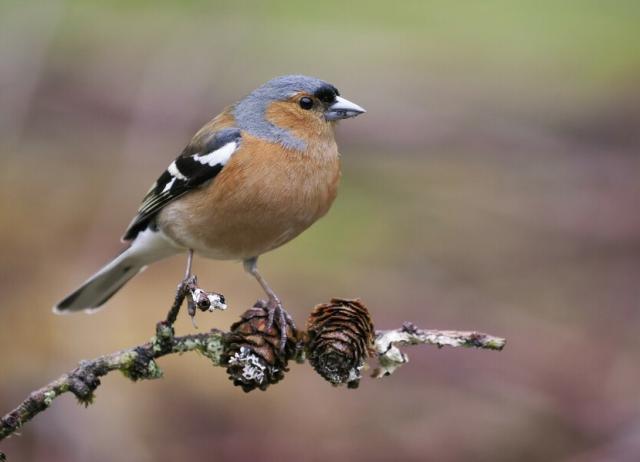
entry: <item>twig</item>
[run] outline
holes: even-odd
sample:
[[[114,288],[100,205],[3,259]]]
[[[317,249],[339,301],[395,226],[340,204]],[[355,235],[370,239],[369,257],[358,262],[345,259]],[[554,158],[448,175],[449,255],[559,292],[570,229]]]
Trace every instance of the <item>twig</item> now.
[[[187,300],[187,307],[188,313],[195,327],[196,327],[194,319],[197,310],[203,311],[226,310],[227,306],[223,295],[215,292],[207,292],[199,288],[197,284],[197,276],[188,276],[178,285],[174,302],[169,311],[165,322],[169,325],[173,325],[177,318],[180,309],[185,299]]]
[[[378,354],[379,367],[374,370],[372,376],[378,378],[392,374],[397,368],[409,361],[408,356],[400,350],[397,346],[428,344],[441,348],[445,346],[456,347],[473,347],[501,351],[506,344],[506,339],[479,332],[467,331],[439,330],[426,330],[420,329],[406,321],[401,329],[382,331],[376,331],[375,348]]]
[[[27,422],[48,408],[57,397],[69,392],[75,395],[79,402],[87,406],[93,402],[94,392],[100,384],[100,378],[117,369],[132,381],[160,378],[164,375],[155,360],[167,355],[196,351],[208,358],[214,366],[229,366],[222,363],[229,334],[215,329],[208,332],[175,337],[173,326],[185,297],[189,303],[189,315],[193,314],[193,303],[202,311],[222,308],[225,299],[219,294],[205,292],[198,288],[194,278],[179,285],[175,300],[165,320],[157,323],[155,336],[147,343],[90,360],[81,361],[79,366],[29,395],[20,405],[0,419],[0,441],[15,433]],[[439,346],[474,347],[501,351],[507,340],[482,333],[417,329],[413,324],[405,323],[401,329],[376,332],[375,345],[379,366],[372,375],[377,378],[389,375],[408,360],[407,355],[400,351],[398,346],[425,344]],[[200,305],[205,298],[212,302],[208,309]],[[4,456],[0,451],[0,462]]]

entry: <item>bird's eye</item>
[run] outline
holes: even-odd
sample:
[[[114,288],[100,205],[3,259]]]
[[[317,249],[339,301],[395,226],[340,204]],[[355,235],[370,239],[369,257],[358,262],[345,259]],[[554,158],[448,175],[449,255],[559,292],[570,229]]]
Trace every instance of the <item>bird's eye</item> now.
[[[312,108],[313,106],[313,101],[311,98],[307,97],[304,97],[300,99],[299,104],[302,109],[308,110]]]

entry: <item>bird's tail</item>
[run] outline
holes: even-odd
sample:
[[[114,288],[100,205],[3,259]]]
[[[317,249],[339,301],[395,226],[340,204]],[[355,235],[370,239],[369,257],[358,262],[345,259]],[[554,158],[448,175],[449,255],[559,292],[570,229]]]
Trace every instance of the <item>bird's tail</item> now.
[[[148,229],[138,235],[129,247],[87,280],[87,281],[52,308],[55,313],[59,314],[83,310],[92,311],[98,308],[106,302],[132,278],[146,268],[148,264],[177,253],[179,250],[171,244],[161,232]]]

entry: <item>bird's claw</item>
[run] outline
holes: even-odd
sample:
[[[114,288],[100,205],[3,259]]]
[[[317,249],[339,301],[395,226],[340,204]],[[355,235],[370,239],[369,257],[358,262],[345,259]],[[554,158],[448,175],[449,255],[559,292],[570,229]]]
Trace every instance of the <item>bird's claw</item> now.
[[[269,300],[266,307],[268,314],[267,321],[265,326],[267,331],[271,329],[275,325],[280,333],[280,341],[279,348],[281,353],[285,351],[286,344],[288,339],[287,328],[290,327],[295,333],[296,327],[292,318],[283,307],[281,302],[275,297]]]

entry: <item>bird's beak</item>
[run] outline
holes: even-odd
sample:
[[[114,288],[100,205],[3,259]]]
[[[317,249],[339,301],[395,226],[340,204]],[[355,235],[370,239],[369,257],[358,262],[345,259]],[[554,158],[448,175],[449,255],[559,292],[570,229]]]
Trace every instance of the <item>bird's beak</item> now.
[[[367,111],[365,109],[350,101],[337,95],[336,100],[325,112],[325,116],[326,120],[331,121],[355,117]]]

